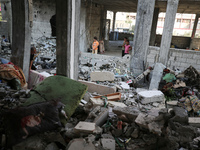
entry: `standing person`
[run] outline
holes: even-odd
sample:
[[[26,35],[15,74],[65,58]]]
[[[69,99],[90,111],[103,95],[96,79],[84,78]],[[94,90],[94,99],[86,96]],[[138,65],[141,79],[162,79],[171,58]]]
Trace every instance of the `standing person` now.
[[[2,35],[2,39],[1,43],[2,49],[3,50],[11,44],[9,43],[8,42],[8,41],[5,36],[6,35]]]
[[[94,37],[93,41],[94,39],[94,41],[92,45],[92,54],[97,54],[98,53],[98,49],[99,43],[97,40],[97,37]]]
[[[34,57],[36,53],[36,48],[35,47],[31,47],[30,61],[30,68],[28,69],[32,70],[36,70],[36,67],[33,65]]]
[[[100,42],[99,40],[100,48],[100,52],[102,55],[105,51],[104,42],[103,38]]]
[[[131,44],[130,46],[129,41],[129,40],[127,40],[125,46],[124,56],[125,55],[130,53],[128,52],[132,50]]]
[[[122,47],[122,58],[124,55],[125,47],[126,41],[129,39],[126,37],[124,37],[124,39]]]

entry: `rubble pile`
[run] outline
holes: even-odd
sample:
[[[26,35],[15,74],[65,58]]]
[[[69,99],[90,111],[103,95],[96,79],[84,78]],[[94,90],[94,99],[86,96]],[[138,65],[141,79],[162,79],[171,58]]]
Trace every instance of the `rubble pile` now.
[[[18,90],[10,89],[12,88],[5,83],[0,83],[0,103],[1,109],[14,109],[18,107],[22,106],[23,102],[24,104],[26,100],[29,96],[30,98],[30,90],[26,90],[22,89],[23,90]]]
[[[25,149],[54,150],[61,149],[68,150],[85,149],[94,150],[118,150],[122,149],[129,150],[143,150],[147,149],[152,150],[196,150],[200,149],[200,103],[199,86],[200,76],[197,70],[191,66],[182,73],[171,70],[160,64],[156,64],[154,68],[149,68],[143,73],[134,78],[129,69],[130,56],[126,55],[124,58],[100,56],[82,53],[80,59],[80,63],[79,82],[75,81],[59,76],[52,76],[45,79],[31,90],[14,90],[4,83],[0,83],[0,90],[1,122],[0,126],[1,130],[1,148],[6,149],[21,150]],[[38,67],[49,69],[55,67],[55,40],[42,38],[38,40],[36,47],[40,53],[40,55],[35,62]],[[11,121],[18,117],[22,117],[20,129],[14,127]],[[19,134],[21,139],[17,142],[14,142],[10,139],[17,139]],[[33,124],[29,124],[27,119],[35,119]],[[15,138],[9,133],[16,130]],[[43,124],[45,124],[45,128],[41,131]],[[142,79],[148,81],[144,84]],[[8,128],[13,128],[8,133]],[[150,77],[152,82],[148,83]],[[25,112],[21,115],[19,112]],[[47,54],[48,50],[52,51]],[[51,74],[55,73],[54,69]]]
[[[37,69],[52,69],[56,68],[56,39],[53,38],[51,39],[45,37],[41,37],[38,39],[33,43],[32,42],[32,46],[36,47],[37,51],[37,55],[36,53],[37,58],[35,59],[34,64],[35,65]]]
[[[80,59],[80,63],[79,70],[80,70],[79,74],[79,78],[85,80],[90,80],[90,76],[91,72],[95,71],[112,72],[115,76],[115,78],[123,78],[123,81],[131,76],[131,73],[129,69],[128,70],[130,63],[130,55],[127,55],[122,58],[118,57],[114,57],[101,55],[94,55],[87,53],[82,53]],[[99,81],[112,81],[110,80],[106,80],[106,78]],[[114,80],[114,78],[111,79]],[[99,76],[101,76],[100,74]]]

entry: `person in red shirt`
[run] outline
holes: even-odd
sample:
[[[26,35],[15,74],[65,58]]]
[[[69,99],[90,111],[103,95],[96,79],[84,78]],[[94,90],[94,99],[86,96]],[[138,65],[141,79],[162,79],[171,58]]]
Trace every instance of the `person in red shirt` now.
[[[98,37],[94,37],[94,41],[92,45],[92,54],[97,54],[98,52],[99,41],[98,43],[97,38]]]

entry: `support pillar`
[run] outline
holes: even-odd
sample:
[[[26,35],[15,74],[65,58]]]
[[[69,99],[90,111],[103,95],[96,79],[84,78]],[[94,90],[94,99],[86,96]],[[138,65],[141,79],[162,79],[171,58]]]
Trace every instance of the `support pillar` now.
[[[154,46],[155,45],[156,37],[156,33],[157,25],[158,21],[159,13],[160,8],[155,8],[154,11],[153,19],[151,31],[150,44],[150,46]]]
[[[165,19],[162,38],[161,42],[160,53],[160,55],[159,62],[165,65],[166,67],[167,65],[169,51],[171,44],[172,36],[174,25],[176,15],[178,6],[179,0],[168,0],[167,9]]]
[[[115,30],[116,17],[116,13],[118,12],[113,12],[113,21],[112,32],[116,31]]]
[[[104,7],[105,6],[101,5],[101,16],[100,20],[101,18],[100,23],[100,33],[99,40],[102,40],[100,39],[105,38],[105,23],[107,12]]]
[[[136,22],[134,34],[133,48],[131,60],[131,70],[134,74],[135,75],[141,74],[144,70],[145,69],[144,65],[146,62],[147,53],[150,39],[151,28],[152,24],[154,10],[155,4],[155,0],[138,0],[137,14],[136,18]]]
[[[56,12],[57,18],[56,16],[57,30],[57,50],[56,54],[57,62],[57,75],[62,75],[72,79],[78,79],[79,57],[80,49],[79,51],[80,35],[80,19],[81,1],[79,0],[69,0],[65,1],[61,0],[57,0],[56,3]]]
[[[198,23],[198,22],[200,15],[198,14],[196,14],[195,20],[192,33],[191,37],[190,48],[190,49],[194,48],[192,46],[192,41],[195,36]]]
[[[12,53],[11,62],[23,69],[24,74],[26,78],[27,81],[28,79],[29,71],[30,57],[31,37],[31,23],[29,19],[29,2],[26,0],[11,0],[12,4],[12,28]]]

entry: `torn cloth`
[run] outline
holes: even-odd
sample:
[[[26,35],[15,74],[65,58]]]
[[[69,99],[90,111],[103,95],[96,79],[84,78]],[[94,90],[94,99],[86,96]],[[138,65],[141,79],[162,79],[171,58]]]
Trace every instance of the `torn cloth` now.
[[[18,67],[13,64],[1,64],[0,67],[0,78],[6,80],[18,79],[20,82],[21,83],[21,87],[24,87],[26,84],[26,80],[22,70],[20,70],[22,69]]]

